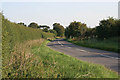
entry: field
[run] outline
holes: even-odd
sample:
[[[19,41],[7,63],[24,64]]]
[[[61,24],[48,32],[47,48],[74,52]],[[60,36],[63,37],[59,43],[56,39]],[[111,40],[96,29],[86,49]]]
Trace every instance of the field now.
[[[104,40],[91,39],[87,40],[81,40],[77,41],[79,40],[65,39],[68,41],[77,45],[86,47],[95,48],[103,50],[111,51],[116,52],[118,52],[120,49],[118,46],[120,37],[115,37],[111,38]]]

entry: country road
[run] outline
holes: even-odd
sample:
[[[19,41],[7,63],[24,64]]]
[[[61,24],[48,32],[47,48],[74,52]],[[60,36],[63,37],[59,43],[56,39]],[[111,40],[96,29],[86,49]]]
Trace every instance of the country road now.
[[[120,55],[117,55],[119,54],[113,52],[107,51],[96,49],[89,48],[78,46],[68,42],[63,39],[57,39],[47,44],[47,46],[48,46],[53,49],[64,53],[65,54],[75,57],[78,59],[89,62],[97,64],[101,64],[110,69],[119,73],[120,71],[118,68],[119,64],[118,66],[118,63],[120,59]]]

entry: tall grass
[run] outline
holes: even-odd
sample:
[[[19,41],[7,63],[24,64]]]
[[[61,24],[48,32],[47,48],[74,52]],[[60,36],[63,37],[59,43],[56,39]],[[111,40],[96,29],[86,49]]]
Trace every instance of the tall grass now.
[[[38,63],[38,60],[41,61],[39,57],[36,56],[31,53],[31,47],[35,45],[39,45],[38,46],[43,42],[43,39],[40,39],[36,40],[32,40],[23,42],[25,43],[16,44],[14,48],[14,51],[10,54],[9,55],[10,57],[9,58],[5,56],[4,58],[5,60],[3,64],[2,70],[2,74],[3,78],[25,78],[30,76],[31,77],[33,75],[35,75],[35,73],[30,73],[33,72],[34,72],[35,69],[42,68],[41,62]],[[39,67],[36,67],[37,64]]]

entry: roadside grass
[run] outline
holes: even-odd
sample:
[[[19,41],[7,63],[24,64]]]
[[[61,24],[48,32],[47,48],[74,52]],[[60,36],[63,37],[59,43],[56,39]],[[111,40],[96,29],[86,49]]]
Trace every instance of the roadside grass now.
[[[44,67],[43,69],[46,71],[43,73],[47,75],[39,75],[42,77],[47,78],[45,77],[50,78],[118,78],[118,74],[117,73],[110,70],[101,65],[97,64],[94,64],[82,61],[79,60],[70,56],[64,54],[60,52],[55,51],[45,45],[50,41],[45,41],[39,46],[34,46],[32,47],[32,51],[33,55],[35,55],[39,56],[42,61],[42,63]],[[40,71],[39,69],[38,71]]]
[[[101,65],[94,64],[82,61],[79,60],[70,56],[64,54],[60,52],[55,51],[45,45],[50,41],[42,39],[38,39],[36,40],[30,40],[23,43],[17,44],[16,45],[14,48],[14,51],[9,55],[5,55],[3,59],[2,70],[2,77],[5,78],[118,78],[118,74],[117,73],[110,70]]]
[[[2,68],[2,77],[5,78],[24,78],[28,77],[29,79],[29,76],[35,75],[35,73],[30,73],[33,72],[38,68],[41,69],[41,62],[38,62],[37,58],[38,59],[40,60],[38,61],[42,61],[39,59],[40,58],[34,55],[30,52],[32,46],[36,45],[40,45],[43,41],[43,39],[36,39],[38,40],[33,40],[25,41],[24,43],[20,43],[15,45],[13,53],[12,51],[11,54],[7,55],[3,55]],[[37,64],[39,67],[36,67]]]
[[[117,37],[113,38],[111,38],[104,40],[103,41],[94,39],[84,40],[78,40],[80,41],[69,39],[64,39],[67,41],[75,44],[81,46],[93,48],[104,50],[116,52],[118,52],[120,49],[118,46],[119,42],[118,39],[119,41],[120,37],[119,38]]]

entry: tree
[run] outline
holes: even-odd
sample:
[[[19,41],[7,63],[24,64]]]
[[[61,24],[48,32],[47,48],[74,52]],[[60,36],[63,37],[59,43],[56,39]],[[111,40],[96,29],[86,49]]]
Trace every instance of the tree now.
[[[45,32],[49,32],[48,28],[44,28],[43,31]]]
[[[66,26],[65,33],[66,38],[70,38],[70,30],[69,29],[71,28],[67,27]]]
[[[99,24],[100,25],[96,27],[96,34],[98,38],[99,39],[103,40],[104,39],[118,35],[115,33],[119,33],[117,31],[118,28],[116,23],[118,22],[114,19],[109,17],[109,19],[105,20],[101,20]]]
[[[92,37],[92,28],[87,28],[86,32],[85,33],[85,38],[87,39]]]
[[[86,33],[87,28],[86,24],[79,22],[73,21],[75,22],[71,22],[69,26],[67,27],[65,31],[67,31],[65,33],[66,37],[71,37],[72,38],[76,37],[79,38],[77,37],[82,38],[85,36],[85,31]]]
[[[33,28],[38,28],[38,24],[34,22],[31,23],[27,26]]]
[[[115,36],[120,36],[119,33],[120,35],[120,19],[117,20],[115,20],[115,25],[114,23],[113,27],[111,27],[112,32],[111,36],[117,37]]]
[[[57,36],[63,37],[64,35],[64,27],[58,23],[54,23],[53,26],[53,31],[54,29],[57,33]]]
[[[26,24],[25,24],[21,22],[19,23],[17,23],[23,26],[26,26]]]
[[[39,28],[42,28],[44,32],[49,32],[49,29],[50,27],[46,25],[40,25]]]
[[[57,35],[57,32],[55,30],[51,29],[50,28],[49,32],[54,34]]]
[[[46,25],[40,25],[39,28],[45,29],[45,28],[49,29],[50,27]]]

